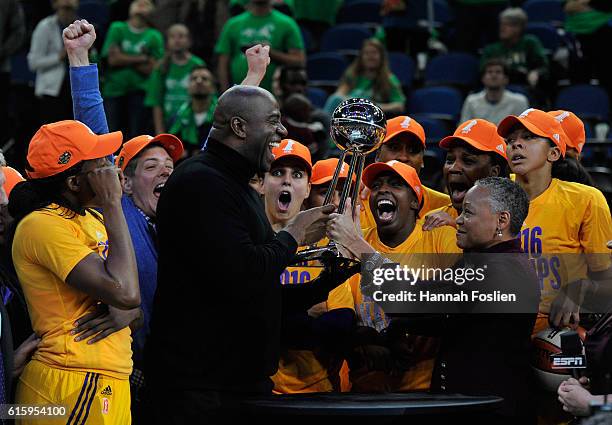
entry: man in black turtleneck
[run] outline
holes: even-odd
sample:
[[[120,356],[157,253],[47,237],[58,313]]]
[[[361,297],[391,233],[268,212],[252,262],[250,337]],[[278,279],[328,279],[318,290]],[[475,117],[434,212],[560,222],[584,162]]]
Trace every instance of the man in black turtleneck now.
[[[147,377],[152,417],[149,423],[179,424],[227,421],[238,410],[231,408],[242,398],[249,395],[270,394],[272,387],[270,376],[274,374],[278,363],[281,308],[281,288],[279,276],[292,259],[298,246],[321,239],[333,206],[325,206],[301,212],[286,228],[274,235],[261,202],[248,180],[257,172],[266,172],[274,158],[270,150],[288,134],[282,124],[278,105],[273,96],[262,88],[235,85],[220,97],[206,149],[177,168],[166,184],[159,201],[157,212],[159,243],[158,287],[145,359],[151,372]]]

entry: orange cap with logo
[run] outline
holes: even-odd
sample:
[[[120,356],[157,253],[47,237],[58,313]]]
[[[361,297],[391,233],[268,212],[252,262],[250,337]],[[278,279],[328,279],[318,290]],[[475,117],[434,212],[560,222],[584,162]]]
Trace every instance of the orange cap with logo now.
[[[27,157],[28,166],[26,172],[29,178],[34,179],[46,178],[60,173],[72,167],[82,161],[96,159],[111,155],[120,148],[123,134],[119,131],[100,135],[96,135],[91,129],[81,122],[73,120],[65,120],[41,126],[30,142]]]
[[[307,170],[310,175],[312,172],[312,161],[310,152],[308,148],[302,144],[292,139],[283,139],[278,146],[273,148],[272,152],[275,158],[274,162],[282,158],[287,158],[292,157],[302,161],[307,166]]]
[[[25,180],[19,172],[13,168],[8,166],[3,166],[2,171],[5,176],[5,182],[3,186],[7,196],[8,197],[10,193],[17,183],[21,182]]]
[[[584,124],[580,118],[579,118],[573,113],[569,111],[559,110],[547,112],[551,115],[560,123],[567,137],[566,142],[568,147],[573,148],[579,152],[581,152],[586,142],[586,137]]]
[[[311,184],[316,185],[320,185],[328,182],[332,180],[334,174],[339,160],[338,158],[328,158],[330,159],[320,160],[315,163],[312,170]],[[346,179],[348,175],[349,165],[343,162],[339,175],[339,179]],[[352,180],[355,181],[355,175],[353,174]]]
[[[385,171],[391,171],[399,175],[413,190],[417,197],[419,204],[421,204],[423,197],[423,188],[415,168],[396,160],[386,162],[376,162],[366,167],[363,173],[363,183],[370,189],[375,178],[381,173]]]
[[[491,122],[481,119],[472,119],[461,124],[455,131],[452,136],[448,136],[442,139],[439,143],[440,147],[447,150],[458,140],[463,141],[480,151],[497,153],[505,159],[507,159],[506,154],[506,143],[497,132],[497,127]]]
[[[506,138],[513,129],[518,124],[540,137],[547,138],[553,142],[560,150],[563,156],[565,156],[567,141],[568,138],[563,129],[559,121],[549,114],[543,111],[533,108],[529,108],[518,116],[511,115],[503,119],[498,126],[497,130],[499,135]]]
[[[386,136],[383,142],[384,144],[399,134],[406,132],[415,135],[425,148],[426,139],[425,132],[422,126],[414,119],[408,116],[399,116],[389,120],[386,122],[387,128]]]
[[[183,152],[183,145],[179,138],[171,134],[160,134],[154,137],[149,135],[141,135],[133,138],[126,142],[115,160],[116,165],[123,170],[127,167],[128,163],[144,149],[151,144],[156,143],[160,143],[174,162],[178,161],[181,157]]]

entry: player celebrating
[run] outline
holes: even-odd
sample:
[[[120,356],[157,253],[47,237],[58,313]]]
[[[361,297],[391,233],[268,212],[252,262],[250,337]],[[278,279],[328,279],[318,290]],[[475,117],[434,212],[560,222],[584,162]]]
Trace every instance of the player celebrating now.
[[[528,194],[530,201],[529,213],[521,231],[523,247],[535,260],[542,291],[540,311],[534,334],[549,326],[578,326],[581,300],[587,287],[587,278],[596,282],[612,277],[610,256],[606,249],[606,242],[612,238],[612,225],[609,208],[602,193],[597,189],[577,183],[561,181],[551,176],[552,165],[566,154],[567,137],[558,120],[545,112],[535,109],[528,109],[518,116],[508,116],[498,125],[498,133],[507,140],[507,154],[510,167],[516,175],[516,180]]]
[[[132,369],[130,329],[125,328],[94,344],[78,343],[70,332],[76,319],[94,310],[100,300],[112,309],[133,309],[139,306],[140,300],[136,261],[127,225],[121,206],[121,186],[118,169],[105,158],[121,146],[122,137],[120,132],[97,136],[85,125],[77,121],[62,121],[42,126],[30,142],[27,159],[29,180],[16,186],[11,195],[10,211],[17,224],[12,249],[14,264],[27,301],[33,328],[42,339],[31,361],[26,367],[17,386],[16,402],[20,404],[54,404],[68,406],[69,423],[106,424],[131,424],[129,378]],[[92,208],[100,208],[105,212],[103,217]],[[122,314],[133,314],[134,310]]]
[[[414,119],[408,116],[399,116],[387,121],[387,131],[385,139],[376,154],[376,162],[386,162],[395,160],[413,167],[419,173],[423,166],[423,161],[426,137],[423,127]],[[441,193],[422,185],[423,189],[423,204],[421,210],[422,216],[433,210],[440,208],[448,204],[450,200],[448,195]],[[360,219],[363,229],[375,227],[374,217],[369,207],[369,189],[365,188],[361,196],[364,201],[364,207]]]

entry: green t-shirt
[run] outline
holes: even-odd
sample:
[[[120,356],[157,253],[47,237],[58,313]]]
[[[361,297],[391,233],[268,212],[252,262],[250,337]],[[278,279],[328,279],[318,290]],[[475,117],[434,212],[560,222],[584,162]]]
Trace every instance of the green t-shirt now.
[[[357,78],[354,83],[353,89],[348,93],[347,97],[351,98],[354,97],[359,97],[368,99],[380,103],[384,103],[399,102],[404,103],[406,99],[402,91],[400,82],[394,74],[391,74],[390,79],[391,88],[388,99],[383,98],[379,95],[375,94],[373,86],[374,81],[363,76]],[[352,77],[347,75],[345,80],[350,83]]]
[[[123,53],[129,55],[134,55],[147,54],[158,60],[162,58],[164,54],[164,42],[162,34],[157,29],[149,28],[139,31],[130,28],[126,21],[118,21],[112,23],[107,34],[105,42],[103,46],[101,56],[107,58],[110,47],[114,45],[118,46]],[[116,68],[108,67],[105,73],[104,80],[102,87],[102,93],[104,97],[119,97],[138,90],[146,90],[148,76],[143,75],[131,67],[126,67]]]
[[[238,84],[244,79],[248,71],[248,65],[244,51],[253,45],[260,43],[270,45],[272,49],[287,52],[291,49],[304,49],[302,37],[298,26],[293,19],[273,9],[268,16],[254,16],[248,11],[228,20],[223,28],[222,32],[216,46],[215,53],[228,55],[230,60],[231,82]],[[272,61],[260,86],[271,91],[273,75],[277,65]]]
[[[548,60],[546,56],[544,48],[538,38],[530,34],[525,34],[515,46],[508,47],[499,42],[487,45],[484,49],[481,58],[481,69],[489,59],[497,58],[506,62],[510,73],[510,79],[512,83],[519,82],[514,78],[520,75],[524,76],[531,70],[538,69],[541,75],[545,75],[548,70]]]
[[[290,7],[296,20],[307,20],[326,23],[330,25],[335,25],[336,16],[343,3],[343,0],[293,0],[284,2],[290,6]]]
[[[612,13],[607,13],[595,10],[591,10],[571,15],[567,15],[565,21],[565,29],[569,32],[577,34],[591,34],[604,25],[606,25],[612,18]]]
[[[179,107],[175,120],[169,129],[169,133],[173,134],[180,138],[183,142],[194,145],[200,145],[202,140],[191,104],[189,101]],[[217,96],[214,96],[211,101],[209,108],[202,123],[199,125],[212,125],[214,114],[218,101]]]
[[[192,54],[187,63],[179,65],[171,61],[165,73],[160,65],[153,72],[148,82],[147,95],[145,99],[145,105],[150,107],[159,106],[163,106],[164,118],[166,123],[175,116],[181,105],[189,101],[190,97],[188,92],[189,78],[192,69],[196,66],[205,64],[204,60]]]

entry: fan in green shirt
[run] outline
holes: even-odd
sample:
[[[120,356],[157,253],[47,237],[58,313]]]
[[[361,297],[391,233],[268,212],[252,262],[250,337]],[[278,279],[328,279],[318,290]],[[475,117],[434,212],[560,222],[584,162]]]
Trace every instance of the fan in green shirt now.
[[[491,59],[496,58],[503,60],[508,65],[510,84],[528,84],[533,87],[537,86],[539,81],[548,74],[548,59],[541,43],[537,37],[523,33],[527,23],[527,15],[521,8],[509,8],[500,13],[500,41],[489,45],[485,46],[481,59],[481,66]]]
[[[247,73],[248,67],[243,52],[248,48],[256,44],[270,45],[271,63],[260,86],[271,91],[273,73],[278,65],[295,66],[303,66],[305,61],[303,40],[298,26],[293,19],[277,11],[272,9],[270,0],[250,0],[249,10],[227,21],[223,29],[215,49],[218,56],[218,76],[221,90],[223,91],[229,87],[231,83],[239,83]]]
[[[189,78],[192,69],[196,66],[206,64],[203,60],[189,52],[191,41],[188,28],[182,24],[174,24],[167,31],[167,54],[160,64],[153,72],[149,81],[145,105],[153,108],[153,117],[156,134],[165,133],[170,120],[176,115],[180,107],[191,99],[188,92]]]
[[[176,114],[173,118],[169,129],[169,133],[176,135],[184,142],[186,151],[190,154],[200,149],[202,143],[209,131],[213,121],[214,112],[217,104],[217,96],[215,92],[214,82],[214,78],[208,69],[204,66],[196,66],[192,70],[189,76],[189,82],[188,91],[190,99],[179,107]]]
[[[336,92],[328,98],[324,110],[331,114],[335,108],[342,100],[352,97],[362,97],[376,102],[387,115],[393,116],[401,114],[404,110],[406,98],[401,89],[401,84],[396,76],[392,74],[389,68],[386,50],[380,41],[376,39],[370,39],[365,41],[359,55],[346,71]]]
[[[148,27],[147,18],[153,7],[149,1],[137,0],[130,5],[130,18],[126,21],[116,21],[111,24],[100,56],[107,59],[108,67],[106,71],[102,90],[103,96],[107,98],[120,97],[135,91],[145,91],[148,78],[153,69],[156,62],[164,56],[164,45],[162,33],[152,28]]]

